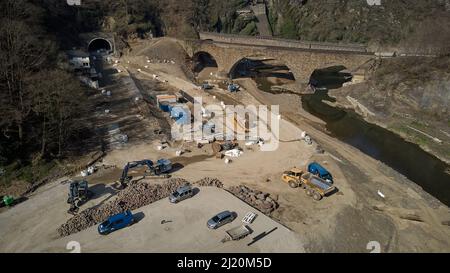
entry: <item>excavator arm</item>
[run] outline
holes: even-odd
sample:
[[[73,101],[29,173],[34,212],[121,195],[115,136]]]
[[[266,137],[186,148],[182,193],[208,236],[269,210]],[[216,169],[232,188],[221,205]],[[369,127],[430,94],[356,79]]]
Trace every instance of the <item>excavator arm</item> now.
[[[128,174],[129,170],[134,168],[143,166],[147,166],[150,171],[154,173],[155,171],[154,165],[152,161],[150,160],[142,160],[140,161],[128,162],[126,166],[125,166],[120,179],[120,184],[121,182],[122,186],[125,186],[125,181],[128,180]]]

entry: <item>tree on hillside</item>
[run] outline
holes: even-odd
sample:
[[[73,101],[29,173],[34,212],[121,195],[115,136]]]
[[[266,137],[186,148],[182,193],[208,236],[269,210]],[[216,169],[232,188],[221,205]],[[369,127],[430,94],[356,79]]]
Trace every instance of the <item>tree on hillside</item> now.
[[[26,86],[28,77],[33,73],[38,70],[48,62],[47,55],[54,51],[54,45],[46,40],[42,35],[43,31],[36,22],[40,21],[40,9],[23,0],[6,0],[0,3],[1,20],[0,29],[0,87],[2,91],[0,94],[0,125],[2,132],[8,136],[16,135],[21,145],[24,140],[24,124],[31,111],[31,103],[29,93],[24,87]]]

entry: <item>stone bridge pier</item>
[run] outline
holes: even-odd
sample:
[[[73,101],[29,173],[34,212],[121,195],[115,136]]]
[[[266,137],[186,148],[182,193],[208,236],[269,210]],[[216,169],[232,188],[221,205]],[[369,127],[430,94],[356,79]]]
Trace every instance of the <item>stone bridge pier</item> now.
[[[184,41],[184,47],[191,58],[201,52],[208,53],[217,63],[219,74],[228,77],[235,66],[244,58],[255,59],[271,59],[279,61],[285,64],[290,70],[298,82],[307,84],[314,70],[335,66],[344,66],[348,71],[352,72],[358,70],[358,68],[374,58],[374,55],[369,53],[360,53],[340,51],[311,50],[287,48],[258,46],[215,43],[210,41]]]

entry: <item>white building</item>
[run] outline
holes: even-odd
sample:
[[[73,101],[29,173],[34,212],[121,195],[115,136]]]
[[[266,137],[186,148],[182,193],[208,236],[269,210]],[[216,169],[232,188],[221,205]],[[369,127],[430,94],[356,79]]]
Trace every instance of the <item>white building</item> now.
[[[69,60],[69,64],[72,69],[75,70],[90,70],[91,67],[89,54],[85,52],[78,50],[72,50],[67,52]]]

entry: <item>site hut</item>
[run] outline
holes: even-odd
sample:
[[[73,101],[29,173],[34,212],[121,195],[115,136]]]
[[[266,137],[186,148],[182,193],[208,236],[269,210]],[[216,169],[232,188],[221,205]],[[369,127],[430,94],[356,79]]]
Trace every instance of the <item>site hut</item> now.
[[[90,71],[91,67],[91,64],[89,54],[83,51],[79,50],[71,50],[67,52],[67,53],[69,61],[69,65],[72,70],[76,72],[86,72]]]
[[[170,105],[173,104],[177,103],[178,99],[179,98],[175,95],[163,94],[165,95],[157,95],[156,97],[157,105],[162,111],[166,112],[170,112],[171,108]]]
[[[171,110],[170,113],[171,118],[175,120],[175,122],[181,125],[185,125],[190,124],[191,120],[191,112],[187,106],[182,104],[176,104],[178,105],[174,105]]]

